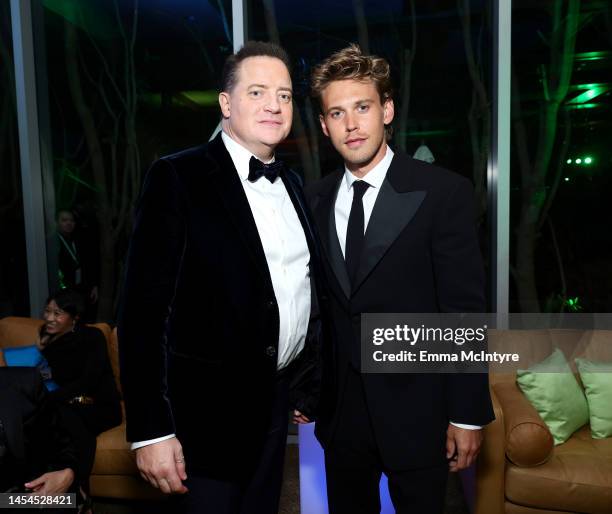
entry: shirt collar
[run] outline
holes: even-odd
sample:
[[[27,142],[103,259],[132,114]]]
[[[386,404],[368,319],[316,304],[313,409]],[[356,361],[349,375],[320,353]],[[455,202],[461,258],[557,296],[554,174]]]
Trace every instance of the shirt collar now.
[[[249,173],[249,162],[252,157],[258,158],[245,147],[233,139],[225,131],[221,131],[221,136],[227,150],[242,181],[247,181]],[[275,161],[274,155],[271,160],[266,163],[267,164]]]
[[[367,182],[370,187],[380,188],[385,178],[393,157],[394,153],[387,144],[385,155],[381,161],[371,170],[361,180]],[[349,191],[354,181],[360,180],[360,179],[351,172],[345,167],[345,172],[344,176],[347,189]]]

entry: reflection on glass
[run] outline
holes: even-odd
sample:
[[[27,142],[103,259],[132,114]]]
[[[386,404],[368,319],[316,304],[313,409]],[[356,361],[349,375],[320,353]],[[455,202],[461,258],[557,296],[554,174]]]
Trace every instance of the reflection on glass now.
[[[611,135],[610,102],[612,59],[609,3],[572,1],[549,2],[536,7],[527,2],[513,2],[512,65],[512,190],[511,203],[513,228],[511,310],[523,312],[608,312],[612,309],[611,268],[612,246],[609,234],[610,211],[603,199],[611,193],[609,140]]]
[[[131,226],[131,215],[148,165],[159,156],[207,141],[219,121],[216,90],[220,66],[232,47],[226,8],[224,2],[115,0],[111,2],[45,2],[44,22],[55,181],[55,203],[58,210],[70,210],[76,219],[75,238],[86,241],[90,253],[100,256],[97,296],[87,292],[91,309],[99,320],[113,321],[123,262]],[[60,275],[56,283],[50,289],[60,288]]]
[[[13,62],[10,2],[0,2],[0,246],[2,250],[0,254],[0,318],[10,315],[26,316],[29,312],[29,306],[25,243],[25,235],[21,183],[18,134],[17,127],[15,89]]]

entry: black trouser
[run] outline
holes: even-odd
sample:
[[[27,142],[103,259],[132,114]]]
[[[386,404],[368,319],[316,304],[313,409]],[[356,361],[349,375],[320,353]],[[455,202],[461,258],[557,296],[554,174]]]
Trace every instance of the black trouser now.
[[[288,406],[289,375],[283,374],[277,378],[272,415],[266,441],[256,471],[246,484],[217,480],[191,473],[185,483],[190,492],[174,497],[178,513],[183,514],[278,514],[288,426]]]
[[[91,431],[86,422],[78,407],[66,404],[59,404],[59,411],[63,424],[68,432],[77,451],[78,459],[78,466],[75,472],[78,483],[88,495],[90,491],[89,480],[95,459],[97,440],[97,435]]]
[[[325,453],[328,502],[330,514],[372,514],[380,512],[379,482],[383,471],[388,478],[389,490],[397,514],[442,514],[444,510],[444,502],[448,468],[447,463],[427,468],[399,470],[391,470],[384,465],[377,447],[364,394],[362,379],[358,372],[351,369],[348,374],[347,381],[342,403],[337,414],[339,419],[332,441]],[[393,423],[392,417],[388,422]]]

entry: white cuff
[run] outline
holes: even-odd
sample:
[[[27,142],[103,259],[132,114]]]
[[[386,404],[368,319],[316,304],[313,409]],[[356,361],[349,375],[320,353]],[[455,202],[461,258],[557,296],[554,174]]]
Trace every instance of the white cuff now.
[[[482,429],[482,426],[458,423],[451,422],[449,423],[458,428],[470,430],[478,430]]]
[[[135,450],[139,448],[170,439],[176,436],[174,435],[176,434],[171,434],[157,438],[149,440],[142,441],[136,442],[131,443],[131,450]]]

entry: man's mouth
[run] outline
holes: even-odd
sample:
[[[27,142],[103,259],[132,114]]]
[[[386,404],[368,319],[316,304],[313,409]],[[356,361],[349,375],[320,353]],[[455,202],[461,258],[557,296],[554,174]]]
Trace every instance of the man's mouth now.
[[[356,148],[362,145],[366,140],[366,138],[352,138],[345,141],[345,145],[349,147],[350,148]]]

